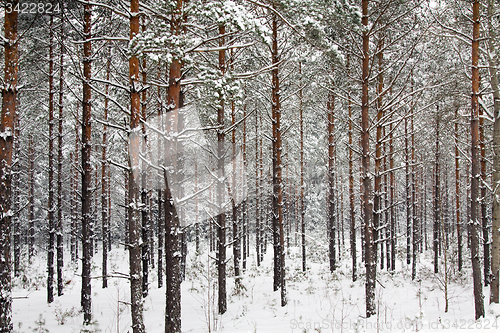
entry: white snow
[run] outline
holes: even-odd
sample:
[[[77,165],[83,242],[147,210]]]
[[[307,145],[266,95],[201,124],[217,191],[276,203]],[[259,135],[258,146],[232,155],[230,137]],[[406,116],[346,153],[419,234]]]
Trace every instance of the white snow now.
[[[407,267],[398,258],[396,274],[377,268],[376,300],[377,315],[365,320],[365,288],[363,276],[364,264],[358,259],[358,281],[351,282],[351,261],[347,252],[342,251],[342,260],[334,274],[330,274],[327,257],[327,245],[310,238],[308,249],[308,273],[301,272],[301,251],[299,247],[290,247],[286,257],[288,306],[280,307],[280,292],[272,292],[272,248],[271,243],[261,267],[256,267],[254,252],[247,260],[247,270],[242,274],[244,290],[236,291],[231,260],[227,264],[228,277],[227,281],[228,307],[227,314],[217,315],[217,271],[213,260],[209,259],[208,253],[196,256],[190,244],[188,254],[186,280],[182,284],[182,322],[183,332],[209,332],[209,325],[212,332],[255,332],[259,333],[296,332],[408,332],[413,331],[430,332],[443,331],[452,332],[462,328],[468,331],[495,331],[496,319],[500,314],[500,305],[487,307],[485,319],[475,322],[470,269],[466,264],[463,273],[454,272],[448,285],[449,313],[444,312],[445,299],[442,287],[443,275],[432,273],[432,253],[423,254],[419,260],[417,280],[411,282],[411,266]],[[30,332],[40,325],[52,333],[80,332],[83,315],[80,311],[81,269],[70,263],[64,272],[65,291],[63,296],[55,298],[55,303],[46,304],[46,264],[44,256],[40,254],[32,265],[24,267],[25,275],[14,279],[13,297],[13,317],[15,332]],[[129,307],[130,291],[128,282],[120,273],[128,273],[128,253],[122,248],[115,248],[109,254],[108,270],[113,277],[108,279],[108,289],[101,289],[101,278],[92,279],[92,311],[95,324],[102,332],[131,332],[131,320]],[[157,289],[157,270],[151,270],[149,295],[144,302],[146,332],[164,332],[165,288]],[[94,255],[93,276],[100,276],[100,253]],[[232,248],[228,247],[228,258],[232,253]],[[485,300],[489,299],[486,287]]]

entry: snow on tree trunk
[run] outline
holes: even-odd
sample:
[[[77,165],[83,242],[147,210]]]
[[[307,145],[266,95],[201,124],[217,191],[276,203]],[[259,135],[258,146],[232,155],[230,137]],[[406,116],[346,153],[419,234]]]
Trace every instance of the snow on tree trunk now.
[[[91,165],[91,89],[90,85],[91,75],[91,59],[92,55],[91,42],[91,24],[92,8],[88,1],[84,6],[84,52],[83,67],[85,80],[83,82],[83,94],[82,133],[81,147],[82,175],[81,198],[82,220],[82,245],[83,249],[81,303],[84,314],[84,324],[89,325],[91,321],[91,270],[92,248],[91,227],[93,217],[91,211],[91,174],[92,170]]]
[[[2,93],[2,106],[0,126],[0,164],[0,260],[0,332],[5,333],[12,332],[13,328],[12,321],[11,257],[10,233],[12,213],[11,208],[11,175],[12,155],[14,128],[14,122],[16,115],[17,86],[18,72],[18,43],[17,36],[18,14],[17,10],[8,12],[6,5],[4,20],[4,79]],[[12,0],[7,2],[13,9],[18,4],[18,0]]]
[[[374,251],[373,209],[372,190],[372,186],[370,174],[369,130],[370,121],[369,120],[368,90],[369,78],[369,44],[368,21],[368,0],[362,0],[362,25],[364,26],[363,35],[363,51],[362,74],[362,103],[361,110],[362,114],[361,127],[362,168],[363,196],[364,226],[365,244],[365,258],[366,280],[365,284],[366,302],[366,316],[369,317],[376,313],[375,300],[376,265]]]
[[[480,266],[478,229],[479,227],[479,192],[480,170],[479,143],[479,103],[478,99],[479,89],[479,70],[478,66],[479,52],[480,24],[479,20],[480,4],[479,0],[475,0],[472,5],[473,15],[472,58],[472,86],[471,109],[471,169],[472,173],[471,184],[471,214],[470,223],[471,253],[475,307],[475,319],[485,316]]]

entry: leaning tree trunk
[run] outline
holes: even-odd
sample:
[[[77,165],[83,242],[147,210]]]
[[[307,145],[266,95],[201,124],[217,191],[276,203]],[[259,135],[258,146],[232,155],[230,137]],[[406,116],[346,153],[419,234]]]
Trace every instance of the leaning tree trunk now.
[[[14,124],[16,113],[18,66],[18,45],[17,34],[18,12],[13,10],[9,13],[6,6],[4,21],[4,79],[2,93],[2,108],[1,115],[0,130],[3,134],[0,138],[0,253],[2,260],[0,260],[0,293],[2,296],[0,299],[0,332],[5,333],[12,332],[13,328],[12,319],[11,259],[10,231],[12,214],[11,209],[11,173]],[[13,8],[18,5],[18,0],[12,0],[7,3]]]
[[[365,287],[366,297],[366,316],[369,317],[376,313],[375,302],[376,265],[374,251],[373,209],[372,196],[372,187],[370,173],[369,130],[370,123],[369,118],[368,90],[369,78],[369,44],[368,21],[368,0],[362,0],[362,25],[366,28],[363,32],[363,51],[362,74],[362,108],[361,133],[362,165],[363,197],[365,245],[365,257],[366,279]]]
[[[473,274],[474,297],[475,303],[475,318],[484,317],[484,305],[480,267],[478,230],[479,226],[479,209],[478,205],[479,193],[480,170],[479,149],[479,103],[478,99],[479,89],[479,70],[478,66],[479,50],[479,37],[480,39],[479,29],[480,25],[479,18],[480,5],[479,0],[473,1],[473,30],[472,53],[472,86],[471,109],[471,167],[472,171],[471,188],[471,210],[470,227],[471,249],[471,255]]]
[[[129,254],[131,311],[132,321],[132,328],[134,333],[141,333],[145,332],[143,317],[142,278],[141,255],[141,239],[140,235],[141,227],[139,215],[139,207],[141,207],[141,202],[139,190],[140,172],[139,168],[140,162],[139,154],[142,135],[140,125],[141,112],[140,107],[141,100],[140,96],[139,63],[138,57],[134,54],[129,59],[129,75],[131,91],[130,96],[131,105],[130,116],[129,149],[129,226],[128,231],[129,235],[128,244]],[[139,0],[132,0],[130,10],[132,14],[130,18],[130,40],[133,40],[139,32]]]
[[[81,203],[82,213],[82,245],[83,249],[82,272],[82,281],[81,304],[83,308],[84,316],[84,324],[89,325],[91,321],[91,275],[92,241],[90,228],[92,224],[92,216],[90,207],[92,191],[91,178],[91,91],[90,83],[91,77],[91,60],[92,56],[91,41],[91,18],[92,14],[90,2],[84,4],[84,56],[83,65],[84,69],[83,94],[82,133],[81,149],[82,169]]]

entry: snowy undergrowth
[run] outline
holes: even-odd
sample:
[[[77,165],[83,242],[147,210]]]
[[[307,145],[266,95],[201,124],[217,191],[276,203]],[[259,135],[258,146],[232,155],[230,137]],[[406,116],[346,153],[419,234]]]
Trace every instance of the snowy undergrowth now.
[[[460,330],[482,331],[499,328],[495,320],[500,314],[500,307],[487,307],[487,318],[475,322],[470,265],[464,259],[464,272],[457,272],[453,260],[448,263],[447,286],[449,311],[445,314],[444,268],[441,264],[439,274],[433,274],[432,253],[427,252],[420,256],[416,279],[411,281],[411,266],[406,266],[404,254],[398,259],[396,273],[378,269],[376,292],[377,314],[369,319],[365,319],[364,282],[364,265],[358,261],[358,279],[354,283],[351,278],[351,259],[346,249],[342,251],[340,260],[334,273],[330,273],[326,244],[310,240],[316,243],[308,248],[307,271],[302,273],[301,251],[299,247],[292,246],[287,250],[286,261],[287,292],[288,304],[284,307],[280,307],[280,292],[273,292],[272,247],[269,247],[261,266],[257,267],[253,251],[247,261],[247,270],[242,274],[240,283],[236,285],[232,257],[227,263],[227,283],[228,311],[223,315],[219,315],[217,309],[217,271],[213,253],[203,252],[197,255],[191,246],[188,252],[186,279],[182,284],[182,320],[183,332],[254,332],[258,333],[295,332],[394,332]],[[93,324],[86,328],[82,327],[83,315],[80,310],[81,267],[68,262],[64,272],[64,295],[55,299],[51,305],[46,303],[46,264],[44,256],[40,256],[30,265],[23,265],[21,276],[14,278],[13,291],[14,298],[13,315],[15,332],[42,332],[47,333],[96,332],[125,333],[130,331],[129,287],[128,281],[119,275],[128,272],[128,253],[122,248],[117,248],[109,253],[109,272],[114,276],[108,280],[108,289],[101,289],[101,278],[92,279],[92,302]],[[146,332],[163,332],[165,300],[164,288],[158,290],[156,269],[150,272],[150,286],[149,295],[144,301]],[[100,253],[96,253],[92,267],[93,276],[100,277]],[[488,300],[488,289],[485,287],[485,300]],[[233,250],[228,247],[228,259]]]

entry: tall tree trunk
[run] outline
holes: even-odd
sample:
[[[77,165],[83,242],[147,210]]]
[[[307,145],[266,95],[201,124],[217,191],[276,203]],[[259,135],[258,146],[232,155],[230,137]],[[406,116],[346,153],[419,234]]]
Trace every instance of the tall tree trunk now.
[[[459,107],[457,106],[455,109],[455,123],[454,130],[455,154],[455,197],[456,219],[457,242],[458,256],[458,271],[462,270],[463,261],[462,248],[462,237],[460,211],[460,166],[459,161],[458,134],[459,136],[458,129],[459,124],[458,112]]]
[[[376,313],[375,300],[376,265],[374,251],[373,208],[373,204],[371,199],[372,193],[372,187],[370,173],[369,131],[369,104],[368,95],[369,73],[369,44],[368,21],[368,0],[362,0],[362,25],[364,26],[363,35],[363,51],[362,74],[362,103],[361,110],[362,114],[361,127],[362,166],[363,196],[364,223],[365,239],[365,257],[366,279],[365,289],[366,295],[366,316],[369,317]]]
[[[108,244],[109,239],[107,236],[109,232],[108,207],[108,197],[109,193],[107,191],[108,186],[107,171],[107,126],[105,123],[103,127],[102,142],[101,171],[101,200],[102,232],[102,248],[102,288],[107,288],[107,270]],[[107,83],[105,86],[104,113],[104,122],[107,122],[108,118],[108,105],[109,101],[108,96],[109,90],[109,86]],[[111,55],[108,48],[106,64],[106,80],[109,81],[110,77]]]
[[[382,151],[382,136],[383,126],[382,122],[383,114],[382,104],[383,100],[382,95],[384,85],[383,74],[383,38],[381,37],[378,42],[378,75],[377,98],[377,110],[375,159],[375,170],[373,207],[374,245],[373,252],[375,264],[376,266],[378,249],[377,243],[380,237],[379,234],[381,222],[382,210],[382,189],[381,185],[382,179],[381,173]],[[383,268],[383,256],[380,261]]]
[[[274,248],[275,290],[281,287],[281,306],[285,306],[287,302],[286,296],[285,273],[285,262],[283,218],[282,170],[282,161],[281,156],[282,150],[281,127],[280,119],[281,117],[280,91],[279,73],[278,62],[279,64],[278,45],[278,27],[277,16],[273,13],[272,24],[272,47],[271,52],[273,68],[271,72],[272,76],[272,117],[273,157],[273,206],[272,210]]]
[[[218,287],[218,310],[219,314],[224,314],[227,309],[226,278],[226,236],[225,213],[222,208],[223,203],[224,186],[223,179],[225,176],[224,168],[225,162],[225,150],[224,143],[225,139],[224,128],[224,99],[221,93],[219,93],[219,103],[217,117],[217,124],[219,127],[217,131],[217,177],[218,177],[216,193],[217,197],[217,249]],[[225,43],[224,36],[226,32],[224,24],[219,25],[219,45],[222,49],[218,55],[218,63],[221,76],[224,76],[226,72],[225,64],[226,60],[224,47]]]
[[[350,249],[352,261],[352,280],[353,282],[357,280],[357,261],[356,238],[356,226],[355,205],[354,182],[354,168],[353,145],[353,127],[352,110],[351,91],[351,87],[348,82],[348,109],[349,123],[348,127],[349,159],[349,196],[350,218]],[[350,57],[348,53],[347,58],[347,65],[348,75],[350,75]]]
[[[165,236],[165,254],[166,268],[165,272],[166,280],[166,300],[165,323],[165,333],[181,333],[181,317],[180,266],[179,221],[177,211],[174,204],[173,197],[168,181],[168,176],[166,171],[164,171],[165,190],[164,194]],[[175,124],[173,124],[177,115],[180,104],[180,98],[181,88],[180,84],[181,74],[181,62],[180,55],[175,55],[169,67],[169,74],[167,94],[167,104],[169,107],[166,114],[174,121],[169,121],[165,131],[176,131]],[[172,34],[177,36],[181,35],[181,31],[183,0],[177,0],[170,24]],[[170,151],[172,148],[169,142],[165,140],[164,145],[165,156],[171,155],[174,163],[176,162],[176,156],[175,151]]]
[[[13,328],[12,319],[12,298],[11,275],[11,254],[10,235],[12,211],[11,210],[11,175],[12,155],[14,128],[14,122],[16,115],[17,88],[18,70],[18,45],[17,34],[18,12],[13,10],[9,13],[6,5],[4,20],[4,79],[2,93],[2,108],[1,115],[0,130],[3,134],[0,139],[0,255],[2,259],[0,262],[0,293],[2,296],[0,299],[0,332],[4,333],[12,332]],[[18,5],[18,0],[10,0],[7,4],[14,8]]]
[[[500,257],[500,188],[495,186],[493,195],[492,212],[492,238],[491,263],[492,279],[490,283],[490,303],[499,303]],[[494,106],[493,152],[493,176],[492,182],[497,185],[500,181],[500,90],[498,85],[497,68],[497,63],[492,57],[488,57],[490,77],[490,84],[493,92]],[[495,49],[496,31],[492,26],[493,12],[493,0],[488,0],[488,23],[487,21],[489,39],[488,43],[490,54],[495,54]]]
[[[148,293],[148,278],[149,272],[150,250],[149,228],[148,199],[149,194],[147,187],[148,167],[146,161],[141,161],[141,210],[141,235],[142,243],[141,248],[142,270],[142,293],[143,297],[147,297]],[[142,122],[142,138],[141,143],[142,147],[141,150],[145,155],[148,149],[147,144],[146,127],[145,123],[147,119],[147,90],[143,89],[140,94],[141,114]],[[142,62],[141,75],[142,82],[143,86],[147,80],[146,67],[146,59],[144,58]],[[144,21],[145,19],[143,16],[142,23],[142,32],[145,33],[145,25]]]
[[[440,189],[439,166],[439,153],[440,131],[440,119],[439,108],[437,105],[436,109],[435,130],[436,134],[435,143],[435,152],[434,175],[435,180],[434,183],[434,206],[433,208],[434,212],[433,235],[433,241],[434,263],[434,273],[439,273],[439,250],[438,252],[439,239],[438,235],[441,215],[440,210]]]
[[[143,246],[141,246],[141,224],[139,216],[139,210],[142,205],[140,197],[140,160],[139,154],[142,135],[140,126],[141,110],[141,104],[139,72],[139,60],[134,53],[129,59],[129,76],[131,89],[130,98],[131,103],[130,120],[129,145],[129,231],[128,247],[129,251],[130,284],[132,327],[134,333],[141,333],[145,331],[143,319],[142,279],[141,254]],[[132,14],[130,18],[130,40],[133,40],[139,32],[139,0],[132,0],[130,10]]]
[[[63,149],[63,129],[64,77],[64,25],[63,8],[61,8],[60,15],[60,50],[59,61],[60,65],[59,72],[59,103],[58,107],[59,111],[58,118],[58,168],[57,191],[57,230],[56,245],[57,267],[57,284],[58,296],[63,296],[63,269],[64,261],[63,254],[64,250],[63,245],[63,235],[64,231],[63,226],[63,215],[62,211],[63,207],[62,179]],[[61,0],[61,6],[65,5]]]
[[[240,161],[240,172],[241,186],[240,190],[241,196],[241,212],[243,240],[242,267],[243,271],[245,271],[247,267],[247,258],[249,255],[249,246],[248,227],[247,204],[247,199],[245,196],[245,190],[246,182],[243,180],[246,179],[247,162],[246,157],[246,103],[243,106],[243,118],[242,145],[242,158]]]
[[[259,126],[258,115],[256,111],[255,116],[255,199],[255,226],[256,248],[256,256],[257,266],[260,266],[261,262],[261,250],[262,236],[261,229],[260,202],[259,198],[261,198],[262,194],[260,190],[260,183],[259,172],[260,168],[259,151],[259,141],[258,132]],[[262,220],[262,224],[264,223]]]
[[[49,99],[48,103],[49,119],[48,152],[49,157],[48,166],[48,232],[49,236],[47,254],[47,270],[48,274],[47,279],[47,302],[50,303],[54,301],[53,287],[54,275],[54,258],[55,236],[56,228],[55,213],[54,186],[54,125],[55,121],[54,116],[54,71],[53,50],[54,46],[53,15],[50,15],[49,32]]]
[[[473,274],[475,309],[475,318],[484,317],[484,305],[480,267],[478,230],[479,226],[479,211],[478,207],[479,191],[480,164],[479,149],[479,104],[478,100],[479,88],[479,70],[478,66],[479,50],[479,40],[480,36],[479,31],[480,24],[479,20],[480,4],[479,0],[474,0],[472,5],[473,15],[472,66],[472,86],[471,109],[471,167],[472,171],[471,188],[471,214],[470,225],[471,247],[471,255]]]
[[[487,214],[486,191],[486,183],[487,179],[486,170],[486,153],[484,131],[484,120],[482,108],[480,105],[479,110],[479,133],[480,167],[481,178],[480,189],[480,203],[482,227],[483,256],[484,266],[484,285],[488,287],[490,280],[490,247],[488,231],[488,218]]]
[[[81,304],[83,308],[84,316],[84,324],[89,325],[91,321],[91,273],[92,243],[91,233],[92,217],[90,204],[91,204],[91,132],[91,89],[90,85],[91,75],[91,60],[92,56],[91,41],[91,24],[92,8],[90,2],[86,2],[84,6],[84,58],[83,63],[84,69],[83,96],[82,129],[81,153],[82,165],[81,207],[82,209],[82,245],[83,249],[82,272],[82,283]]]
[[[327,104],[327,122],[328,144],[328,166],[327,175],[328,183],[327,206],[328,217],[327,234],[329,245],[329,262],[330,272],[334,272],[336,266],[335,239],[336,224],[335,211],[335,184],[334,180],[335,174],[335,167],[334,150],[335,146],[334,127],[334,98],[333,94],[330,94]]]
[[[304,167],[304,131],[303,108],[303,102],[302,79],[302,62],[299,62],[299,83],[300,87],[299,94],[299,111],[300,151],[300,214],[301,238],[302,260],[302,271],[305,272],[307,268],[306,261],[306,251],[305,228],[305,209],[304,194],[305,190],[304,179],[305,172]]]
[[[158,264],[158,288],[161,288],[163,285],[163,273],[164,269],[163,264],[163,253],[165,229],[163,214],[163,209],[164,205],[161,186],[160,188],[162,174],[158,174],[157,184],[158,188],[157,193],[157,205],[158,213],[157,217],[158,243],[158,256],[157,260]],[[160,86],[157,88],[158,102],[158,106],[157,123],[160,128],[161,133],[164,131],[163,116],[163,103]],[[162,134],[158,132],[157,143],[158,147],[157,148],[158,153],[157,160],[157,164],[158,166],[162,165],[163,161],[162,154]],[[162,71],[161,70],[160,63],[158,66],[158,79],[160,79]],[[197,179],[195,174],[195,178],[197,182]],[[197,190],[195,188],[195,193]]]
[[[245,244],[247,243],[240,233],[238,223],[238,208],[236,204],[237,200],[236,175],[237,171],[236,160],[236,123],[235,104],[234,100],[231,100],[231,124],[233,128],[231,132],[232,158],[232,173],[231,178],[232,182],[230,187],[232,194],[232,210],[233,244],[233,260],[234,266],[236,287],[240,287],[241,280],[240,273],[241,241]],[[231,71],[233,68],[232,61],[233,57],[233,53],[231,50]]]
[[[35,187],[34,172],[35,174],[34,165],[34,160],[35,158],[34,153],[32,133],[29,136],[28,158],[29,172],[29,179],[28,183],[29,189],[29,200],[28,235],[29,239],[28,246],[28,253],[29,263],[31,263],[35,253],[34,247],[35,239],[35,225],[34,227],[35,219],[34,211],[35,207]],[[71,160],[72,160],[72,155],[70,156]],[[70,206],[73,208],[74,204]],[[72,185],[73,183],[73,176],[72,179]]]

